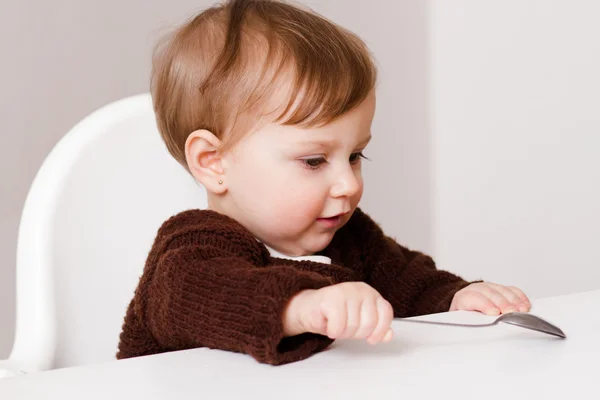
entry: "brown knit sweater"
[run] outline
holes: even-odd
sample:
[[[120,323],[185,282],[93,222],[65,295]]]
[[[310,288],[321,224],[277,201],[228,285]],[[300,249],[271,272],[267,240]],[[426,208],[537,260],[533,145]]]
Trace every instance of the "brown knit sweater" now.
[[[395,318],[447,311],[454,294],[469,283],[454,275],[438,270],[430,257],[403,247],[385,235],[373,220],[357,208],[347,224],[338,231],[329,246],[319,253],[332,259],[332,264],[273,258],[265,246],[235,220],[213,211],[193,210],[183,212],[167,220],[159,230],[133,299],[127,309],[117,355],[119,359],[177,350],[202,347],[246,353],[264,363],[281,364],[300,360],[326,348],[333,340],[320,335],[307,333],[292,337],[283,337],[282,314],[289,299],[301,290],[318,288],[347,281],[364,281],[376,289],[393,306]]]

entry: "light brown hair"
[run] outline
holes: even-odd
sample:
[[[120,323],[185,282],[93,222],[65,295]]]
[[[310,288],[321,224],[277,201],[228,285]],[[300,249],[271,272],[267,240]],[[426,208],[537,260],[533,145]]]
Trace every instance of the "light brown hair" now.
[[[263,118],[286,125],[318,126],[328,123],[360,104],[374,87],[376,79],[376,68],[366,45],[357,36],[314,12],[278,0],[230,0],[202,12],[179,28],[157,45],[154,55],[151,88],[158,127],[169,152],[187,169],[184,146],[188,135],[199,128],[209,130],[222,141],[221,152],[229,149]]]

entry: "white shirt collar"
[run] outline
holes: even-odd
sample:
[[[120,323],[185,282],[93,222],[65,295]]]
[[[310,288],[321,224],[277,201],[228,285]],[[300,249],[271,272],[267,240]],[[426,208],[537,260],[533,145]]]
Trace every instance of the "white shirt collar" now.
[[[287,259],[297,261],[310,261],[325,264],[331,264],[331,259],[328,257],[320,255],[295,256],[290,256],[283,254],[272,248],[263,243],[268,250],[271,256],[275,258]]]

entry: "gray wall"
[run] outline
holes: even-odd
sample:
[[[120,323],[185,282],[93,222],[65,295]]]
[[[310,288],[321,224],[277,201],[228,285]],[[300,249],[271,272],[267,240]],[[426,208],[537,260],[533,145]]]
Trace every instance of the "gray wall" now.
[[[0,2],[0,47],[3,51],[0,66],[0,118],[2,130],[0,137],[0,262],[0,358],[8,355],[14,334],[15,252],[19,217],[29,187],[44,158],[55,144],[77,121],[104,104],[129,95],[147,91],[151,49],[156,37],[165,30],[213,2],[205,0],[180,0],[176,2],[153,0],[58,0],[51,2],[40,0]],[[374,140],[367,154],[374,161],[365,168],[367,186],[363,205],[388,232],[404,243],[427,251],[431,251],[430,190],[430,161],[427,98],[427,2],[420,0],[407,1],[371,0],[367,9],[361,0],[306,0],[305,3],[361,35],[369,43],[379,62],[381,71],[377,114],[374,126]]]
[[[600,24],[600,1],[520,1],[436,0],[432,9],[430,50],[432,57],[431,68],[433,145],[435,188],[432,196],[435,225],[432,233],[437,263],[468,276],[521,286],[532,298],[552,296],[600,288],[600,254],[597,250],[600,237],[600,76]]]

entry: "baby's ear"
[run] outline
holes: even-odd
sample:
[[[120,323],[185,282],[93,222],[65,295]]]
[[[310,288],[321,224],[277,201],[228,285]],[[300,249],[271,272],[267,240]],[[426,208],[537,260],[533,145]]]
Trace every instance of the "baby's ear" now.
[[[218,150],[221,145],[221,141],[211,132],[207,130],[198,130],[191,133],[188,137],[185,144],[185,150],[186,160],[189,170],[196,180],[202,184],[207,190],[216,194],[223,194],[226,190],[223,177],[222,159],[219,154]]]

